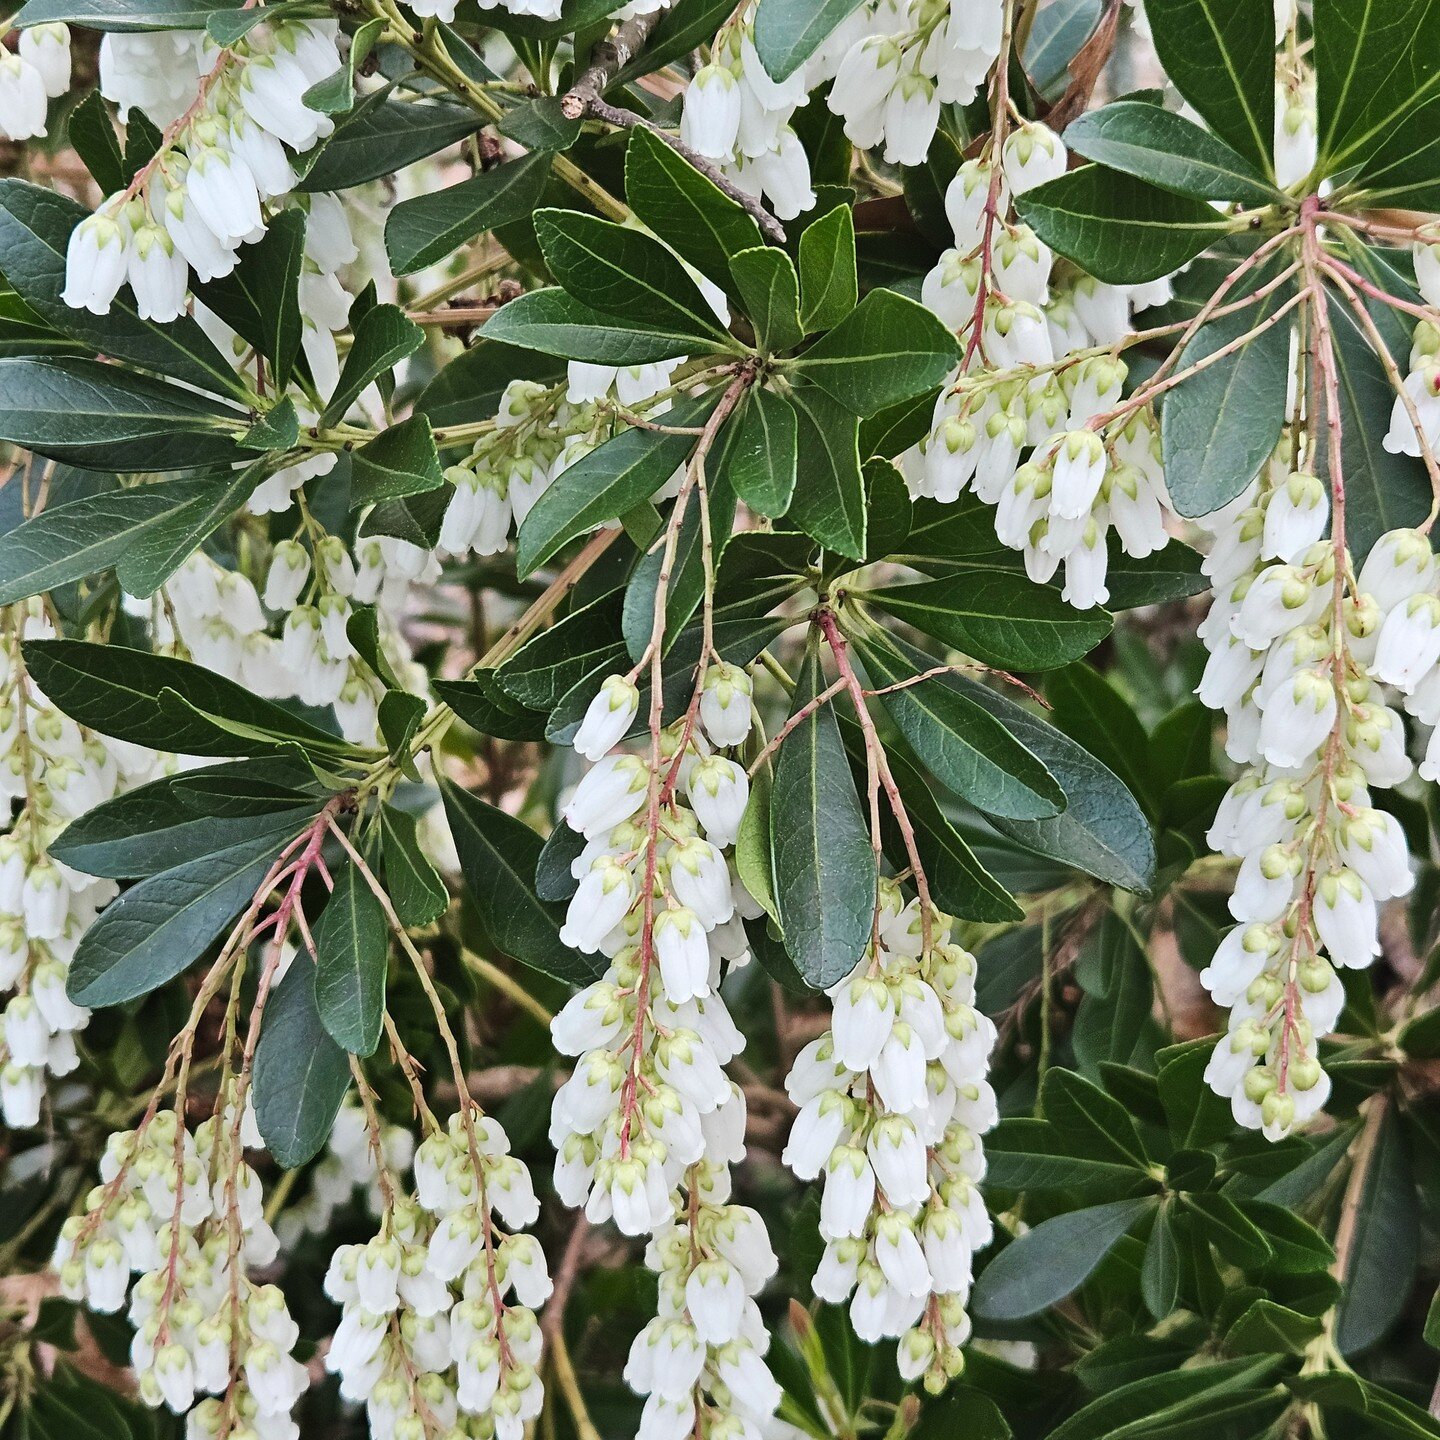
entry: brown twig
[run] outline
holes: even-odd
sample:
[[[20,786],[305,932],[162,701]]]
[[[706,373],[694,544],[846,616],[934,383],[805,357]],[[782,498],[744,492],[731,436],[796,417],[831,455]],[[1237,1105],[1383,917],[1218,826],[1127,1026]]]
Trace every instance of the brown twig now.
[[[560,106],[562,114],[568,119],[577,120],[592,112],[592,105],[600,99],[621,69],[643,50],[667,10],[662,7],[627,20],[611,35],[601,40],[592,48],[588,64],[562,98]]]

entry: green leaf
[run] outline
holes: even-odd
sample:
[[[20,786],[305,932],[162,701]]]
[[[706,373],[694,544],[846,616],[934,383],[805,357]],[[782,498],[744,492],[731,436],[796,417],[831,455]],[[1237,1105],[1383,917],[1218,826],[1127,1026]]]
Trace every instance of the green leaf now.
[[[548,268],[562,286],[589,307],[621,317],[636,313],[679,334],[692,335],[697,351],[734,348],[732,339],[718,324],[709,305],[678,259],[657,241],[640,232],[578,212],[544,208],[535,214],[535,229]]]
[[[500,952],[555,978],[582,985],[596,978],[605,962],[570,949],[558,938],[564,907],[540,901],[534,889],[534,879],[542,847],[541,838],[524,823],[448,783],[442,785],[442,797],[458,853],[465,886],[489,938]]]
[[[955,337],[931,310],[889,289],[871,290],[848,315],[810,347],[797,363],[798,371],[858,417],[870,415],[938,385],[960,360]]]
[[[75,869],[103,878],[132,879],[160,873],[201,855],[271,833],[294,833],[314,809],[310,797],[297,788],[314,778],[311,770],[297,755],[289,759],[222,764],[166,777],[111,798],[77,818],[48,846],[52,856]]]
[[[118,558],[115,571],[120,584],[127,594],[147,599],[179,569],[196,549],[244,504],[264,476],[263,461],[243,469],[165,484],[178,502],[135,532],[131,543]]]
[[[1259,1359],[1237,1359],[1177,1369],[1171,1364],[1161,1373],[1122,1384],[1083,1407],[1055,1429],[1047,1440],[1207,1440],[1250,1440],[1266,1431],[1263,1420],[1252,1415],[1251,1409],[1264,1401],[1277,1411],[1284,1401],[1273,1388],[1256,1392],[1255,1386],[1264,1384],[1277,1366],[1273,1356]],[[1242,1411],[1237,1424],[1228,1423],[1233,1409],[1238,1404]]]
[[[864,592],[864,601],[949,646],[992,666],[1026,672],[1062,666],[1088,653],[1110,633],[1113,621],[1104,610],[1078,611],[1064,602],[1053,588],[1036,585],[1020,573],[958,568],[941,580]]]
[[[1440,44],[1440,14],[1422,0],[1317,0],[1314,11],[1314,58],[1320,121],[1318,139],[1322,173],[1332,175],[1358,166],[1358,178],[1380,203],[1402,203],[1430,209],[1440,176],[1440,154],[1436,148],[1436,107],[1440,100],[1440,80],[1433,62]]]
[[[1167,486],[1177,511],[1186,518],[1204,515],[1222,507],[1245,489],[1274,449],[1283,428],[1290,367],[1290,326],[1281,322],[1174,388],[1163,401],[1161,420],[1162,448]],[[1270,317],[1286,298],[1286,285],[1270,295],[1230,315],[1206,323],[1184,347],[1176,364],[1182,369],[1198,363],[1236,341]]]
[[[402,202],[391,211],[385,224],[385,246],[396,275],[408,275],[431,266],[480,233],[528,217],[540,204],[551,166],[548,154],[531,154],[496,167],[459,184]]]
[[[1005,1119],[986,1138],[986,1181],[991,1188],[1022,1193],[1053,1193],[1093,1202],[1132,1196],[1142,1180],[1133,1167],[1065,1153],[1064,1140],[1047,1121],[1014,1117]]]
[[[346,753],[352,749],[342,738],[320,729],[292,712],[201,666],[119,645],[67,640],[25,641],[23,653],[27,670],[49,700],[78,723],[115,738],[150,747],[160,738],[179,753],[226,755],[269,754],[287,741],[322,754]],[[266,738],[251,739],[239,733],[217,738],[213,726],[183,718],[161,704],[166,695],[184,699],[205,715],[219,717]]]
[[[857,263],[853,213],[849,205],[841,203],[803,230],[798,249],[802,302],[802,318],[807,334],[837,326],[855,307],[858,299]]]
[[[977,1279],[971,1297],[971,1311],[977,1318],[994,1321],[1016,1320],[1035,1315],[1070,1295],[1085,1281],[1124,1234],[1156,1203],[1152,1197],[1139,1197],[1070,1212],[1042,1222],[996,1255]]]
[[[1364,1437],[1382,1437],[1386,1440],[1435,1440],[1440,1434],[1440,1421],[1417,1405],[1374,1382],[1348,1371],[1332,1370],[1323,1373],[1291,1379],[1286,1382],[1292,1393],[1316,1401],[1331,1417],[1326,1433],[1348,1437],[1352,1427],[1347,1423],[1342,1428],[1331,1412],[1351,1413],[1363,1417],[1360,1426]]]
[[[763,246],[740,252],[731,259],[730,268],[745,311],[754,325],[758,343],[766,353],[773,354],[792,348],[803,340],[805,334],[800,321],[798,278],[789,256],[782,250]]]
[[[0,605],[8,605],[111,568],[159,522],[197,498],[204,499],[226,491],[228,474],[171,481],[87,496],[49,508],[0,537]]]
[[[429,421],[422,414],[413,416],[385,430],[354,452],[351,458],[351,499],[353,507],[430,491],[443,484],[444,479]]]
[[[800,722],[778,747],[770,809],[770,842],[774,859],[775,897],[787,950],[804,979],[815,989],[829,988],[855,967],[870,937],[875,912],[877,876],[869,834],[832,705],[826,703]],[[796,712],[826,688],[818,641],[813,635],[799,674],[793,703]]]
[[[90,92],[70,113],[67,123],[67,138],[83,162],[103,194],[110,195],[124,189],[127,181],[121,147],[108,111],[99,91]]]
[[[360,320],[334,392],[321,415],[319,423],[326,427],[340,420],[369,384],[390,372],[399,361],[414,353],[424,342],[424,329],[410,321],[398,307],[388,304],[373,306]]]
[[[485,325],[486,342],[502,342],[566,358],[613,366],[646,364],[686,356],[694,345],[694,336],[650,326],[643,317],[618,318],[599,314],[557,286],[524,294],[506,303]]]
[[[985,923],[1020,920],[1024,913],[1006,889],[988,872],[942,810],[927,779],[898,748],[887,752],[892,772],[903,797],[935,902],[952,915]],[[903,839],[894,823],[881,815],[891,853],[903,853]],[[853,756],[860,747],[848,738],[853,731],[858,740],[858,725],[847,729],[847,744]]]
[[[526,150],[554,154],[571,148],[584,132],[583,120],[569,118],[564,115],[561,96],[550,95],[523,101],[509,109],[497,124],[500,133],[522,145]]]
[[[1119,776],[1133,795],[1144,800],[1152,786],[1147,760],[1149,739],[1135,712],[1106,678],[1088,665],[1076,663],[1047,677],[1045,692],[1051,707],[1052,722]]]
[[[303,329],[298,286],[304,255],[306,212],[290,208],[273,217],[259,242],[242,247],[238,266],[225,277],[193,285],[197,295],[209,308],[270,361],[276,390],[282,391],[287,387],[300,351]]]
[[[975,699],[1003,721],[1012,734],[1041,759],[1066,793],[1067,805],[1063,814],[1051,820],[1035,821],[995,820],[995,827],[1024,846],[1127,890],[1147,892],[1155,873],[1154,832],[1134,796],[1111,770],[1052,726],[1014,702],[976,683],[970,691]],[[958,682],[967,689],[973,683],[962,679]]]
[[[1253,165],[1223,140],[1183,116],[1148,103],[1121,100],[1081,116],[1064,131],[1066,148],[1087,158],[1180,195],[1209,200],[1236,201],[1262,206],[1276,203],[1282,194],[1265,181]]]
[[[678,0],[664,11],[647,44],[616,75],[615,84],[624,85],[643,75],[650,73],[712,41],[716,32],[733,11],[733,4],[727,5],[726,0]]]
[[[1165,71],[1180,92],[1220,137],[1268,175],[1274,135],[1274,13],[1264,0],[1144,0],[1156,48]]]
[[[1414,1282],[1420,1243],[1420,1213],[1407,1141],[1400,1120],[1388,1109],[1379,1121],[1360,1196],[1336,1323],[1335,1340],[1343,1356],[1364,1351],[1381,1339],[1404,1309]],[[1379,1098],[1370,1100],[1371,1105],[1383,1103]]]
[[[1024,68],[1041,97],[1052,102],[1064,93],[1070,78],[1069,65],[1093,32],[1103,12],[1104,0],[1053,0],[1035,14],[1024,49]]]
[[[295,447],[299,438],[298,413],[293,399],[287,395],[261,414],[237,439],[243,449],[262,451],[284,451]]]
[[[122,471],[195,469],[238,458],[231,423],[240,416],[207,397],[115,366],[84,359],[5,357],[0,358],[0,438],[55,459],[89,468]]]
[[[1146,1248],[1141,1275],[1141,1287],[1146,1307],[1157,1321],[1166,1319],[1174,1310],[1178,1302],[1181,1255],[1170,1217],[1169,1203],[1161,1203]]]
[[[777,926],[781,926],[779,906],[776,898],[775,869],[771,835],[771,793],[773,785],[773,764],[767,761],[752,777],[749,797],[736,841],[734,853],[736,872],[749,895],[758,903]]]
[[[351,1081],[348,1054],[328,1035],[320,1016],[316,995],[317,969],[303,955],[297,956],[267,1002],[254,1064],[253,1095],[258,1126],[267,1148],[281,1168],[294,1169],[316,1156],[328,1138]]]
[[[180,974],[217,940],[252,898],[286,844],[305,826],[306,816],[291,814],[291,825],[269,827],[259,835],[141,880],[109,905],[83,935],[68,972],[67,991],[76,1003],[94,1008],[119,1004],[146,994]]]
[[[866,547],[866,525],[865,491],[858,449],[858,420],[824,391],[813,385],[796,385],[786,401],[796,413],[797,478],[788,515],[798,527],[822,545],[850,559],[863,560]]]
[[[1041,1088],[1041,1106],[1046,1119],[1064,1135],[1067,1146],[1077,1152],[1114,1163],[1127,1164],[1142,1172],[1148,1170],[1148,1156],[1133,1120],[1122,1104],[1099,1087],[1074,1071],[1052,1068],[1046,1072]]]
[[[1167,192],[1132,176],[1095,164],[1088,164],[1015,197],[1017,211],[1043,241],[1100,280],[1114,284],[1137,284],[1169,275],[1234,228],[1206,202]]]
[[[564,471],[537,500],[518,530],[517,567],[522,576],[528,575],[556,554],[568,541],[622,515],[650,498],[684,462],[696,443],[693,435],[656,432],[637,427],[619,433]],[[666,416],[666,423],[678,427],[695,427],[720,400],[714,392],[678,403]]]
[[[398,916],[404,925],[416,927],[432,924],[448,908],[449,896],[443,881],[423,851],[418,838],[416,816],[385,803],[380,809],[382,846],[387,891]]]
[[[1377,539],[1389,530],[1414,526],[1424,521],[1431,503],[1431,488],[1423,460],[1389,452],[1383,445],[1395,396],[1381,362],[1343,298],[1330,289],[1329,302],[1340,404],[1341,456],[1346,498],[1346,539],[1355,563],[1360,565]],[[1330,466],[1329,442],[1317,446],[1317,473],[1328,482]],[[1402,375],[1408,367],[1407,351],[1397,359]]]
[[[369,57],[384,31],[386,22],[383,17],[377,16],[360,24],[353,35],[350,46],[338,70],[311,86],[302,97],[303,103],[309,108],[330,116],[348,113],[355,104],[355,73]],[[275,6],[263,7],[273,13]]]
[[[1199,1232],[1229,1261],[1243,1267],[1259,1267],[1267,1264],[1272,1252],[1264,1234],[1241,1212],[1236,1204],[1226,1196],[1218,1193],[1201,1193],[1185,1196],[1185,1206],[1197,1217]]]
[[[336,875],[334,888],[312,930],[315,944],[314,997],[325,1032],[344,1050],[361,1057],[372,1055],[378,1045],[383,1025],[389,942],[387,922],[379,900],[353,863]]]
[[[550,386],[566,379],[566,366],[553,358],[490,339],[483,334],[467,351],[443,367],[416,398],[414,410],[427,416],[435,428],[472,422],[477,414],[494,413],[505,389],[515,379],[531,380]]]
[[[859,0],[762,0],[754,15],[754,43],[763,67],[773,81],[782,81],[796,71],[820,46],[829,35],[858,7]]]
[[[1063,791],[1041,761],[1009,733],[1003,723],[953,684],[951,676],[941,675],[881,694],[881,704],[917,754],[941,782],[985,812],[1023,819],[1046,818],[1060,813],[1066,803]],[[922,673],[928,659],[875,629],[859,636],[850,633],[874,688],[884,690]]]
[[[299,187],[308,193],[345,189],[387,176],[468,136],[484,123],[483,116],[468,107],[450,103],[404,102],[392,99],[384,89],[365,98],[336,127],[335,131],[319,148],[314,162]]]
[[[240,0],[29,0],[14,17],[16,24],[23,26],[60,22],[76,24],[107,32],[184,29],[204,29],[209,19],[215,12],[239,9]]]
[[[675,252],[736,298],[741,297],[731,283],[730,261],[739,254],[764,245],[760,229],[751,215],[655,133],[643,126],[632,129],[626,153],[625,194],[637,217]]]
[[[722,429],[713,460],[707,467],[719,479],[723,478],[750,509],[761,515],[777,519],[788,511],[795,490],[797,469],[797,413],[784,399],[768,390],[753,386],[746,394],[737,411]]]
[[[246,397],[247,386],[194,320],[187,316],[166,324],[140,319],[128,289],[122,289],[103,317],[68,306],[61,297],[65,283],[66,255],[70,233],[90,211],[66,196],[17,179],[0,179],[0,265],[9,284],[54,330],[105,354],[215,393]]]

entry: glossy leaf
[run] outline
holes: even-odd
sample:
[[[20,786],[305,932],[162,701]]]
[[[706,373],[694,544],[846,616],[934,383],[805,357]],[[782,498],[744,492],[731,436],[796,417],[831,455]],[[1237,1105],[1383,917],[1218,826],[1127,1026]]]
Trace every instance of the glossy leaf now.
[[[526,293],[505,304],[486,326],[486,342],[502,342],[547,354],[602,365],[637,365],[686,356],[695,345],[694,335],[650,327],[641,315],[622,319],[598,313],[556,286]]]
[[[796,386],[786,401],[796,414],[797,478],[788,516],[802,530],[831,551],[858,561],[864,558],[866,546],[866,524],[865,493],[858,448],[858,420],[818,386]]]
[[[389,937],[385,915],[376,896],[354,863],[341,868],[325,907],[312,926],[315,949],[314,998],[321,1022],[331,1039],[346,1051],[361,1057],[373,1054],[379,1042],[384,1014]]]

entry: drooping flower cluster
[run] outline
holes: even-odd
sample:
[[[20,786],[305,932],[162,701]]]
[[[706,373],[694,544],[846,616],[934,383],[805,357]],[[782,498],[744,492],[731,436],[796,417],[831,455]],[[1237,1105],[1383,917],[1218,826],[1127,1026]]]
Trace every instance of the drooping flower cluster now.
[[[1165,545],[1164,510],[1167,505],[1156,425],[1148,408],[1121,404],[1126,370],[1117,347],[1129,330],[1131,307],[1163,300],[1166,287],[1116,287],[1072,271],[1063,289],[1052,289],[1053,254],[1026,224],[1004,222],[1009,197],[1065,170],[1065,147],[1043,126],[1026,124],[1008,136],[998,177],[986,161],[966,161],[946,191],[946,209],[957,240],[923,281],[922,298],[966,343],[965,360],[937,399],[931,434],[900,461],[912,494],[952,503],[967,487],[996,508],[996,532],[1004,544],[1023,553],[1029,577],[1043,584],[1064,565],[1066,601],[1085,609],[1107,600],[1108,536],[1113,527],[1125,552],[1140,559]]]
[[[791,123],[796,110],[808,103],[814,59],[778,83],[767,73],[755,49],[753,34],[755,5],[744,6],[715,36],[709,63],[698,70],[684,95],[680,134],[683,141],[701,155],[719,163],[724,174],[746,193],[766,200],[777,218],[789,221],[815,205],[809,158]]]
[[[334,1254],[324,1286],[344,1311],[325,1363],[339,1378],[342,1398],[366,1405],[371,1434],[378,1440],[453,1432],[465,1417],[483,1417],[496,1440],[519,1440],[542,1407],[543,1387],[537,1371],[542,1341],[534,1311],[551,1293],[552,1286],[538,1241],[519,1229],[534,1222],[540,1211],[527,1168],[509,1152],[508,1138],[496,1122],[471,1109],[454,1114],[447,1129],[433,1132],[414,1153],[414,1196],[396,1195],[388,1178],[379,1232],[369,1242],[343,1246]],[[496,1218],[515,1233],[502,1232]]]
[[[625,1371],[626,1382],[646,1400],[636,1440],[670,1440],[673,1436],[759,1434],[779,1406],[782,1391],[764,1360],[770,1338],[754,1298],[777,1271],[778,1263],[760,1215],[749,1207],[729,1202],[729,1157],[713,1156],[694,1165],[689,1181],[700,1196],[687,1210],[655,1233],[646,1250],[646,1265],[659,1276],[659,1312],[633,1341]]]
[[[974,957],[950,940],[950,918],[932,913],[928,949],[918,900],[906,904],[897,884],[884,880],[875,942],[851,974],[830,990],[835,1009],[830,1029],[800,1052],[785,1086],[800,1110],[782,1158],[803,1181],[825,1176],[819,1232],[827,1245],[813,1284],[819,1298],[848,1306],[855,1333],[866,1342],[900,1336],[899,1365],[906,1379],[921,1377],[936,1391],[959,1372],[970,1325],[965,1311],[975,1251],[989,1243],[993,1228],[977,1185],[985,1172],[981,1137],[998,1119],[996,1098],[985,1076],[996,1027],[975,1005]]]
[[[334,128],[328,116],[304,103],[305,92],[340,68],[335,20],[266,20],[228,47],[220,48],[205,34],[180,43],[176,34],[107,36],[108,55],[102,55],[102,89],[125,110],[135,106],[169,127],[166,144],[124,191],[111,196],[73,231],[67,255],[65,299],[71,306],[105,314],[122,284],[129,283],[141,315],[156,321],[174,320],[184,311],[191,270],[201,281],[225,276],[236,266],[240,246],[265,234],[264,206],[290,193],[297,183],[290,152],[303,153]],[[192,97],[181,112],[170,113],[183,96]]]
[[[64,95],[69,88],[71,77],[70,35],[66,24],[39,24],[21,31],[16,49],[12,50],[0,43],[0,138],[22,141],[45,136],[49,100]]]
[[[247,1271],[273,1262],[279,1243],[265,1218],[261,1183],[238,1149],[262,1143],[249,1110],[237,1125],[229,1105],[190,1134],[170,1110],[155,1114],[138,1130],[112,1134],[101,1162],[101,1183],[89,1195],[85,1213],[66,1220],[54,1260],[62,1294],[105,1314],[125,1309],[135,1331],[130,1350],[142,1401],[186,1415],[189,1440],[248,1431],[281,1440],[298,1440],[299,1429],[289,1413],[307,1386],[306,1370],[289,1354],[299,1335],[282,1293],[274,1284],[255,1284]]]
[[[1246,768],[1223,800],[1209,838],[1213,848],[1242,861],[1229,909],[1240,924],[1225,937],[1202,978],[1216,1003],[1231,1008],[1228,1031],[1217,1046],[1206,1074],[1213,1089],[1229,1098],[1237,1121],[1277,1139],[1312,1117],[1324,1104],[1331,1086],[1319,1063],[1317,1041],[1334,1027],[1345,1000],[1336,967],[1367,968],[1379,951],[1378,906],[1413,887],[1406,839],[1394,816],[1374,805],[1371,791],[1403,783],[1412,771],[1395,692],[1406,710],[1427,725],[1440,722],[1440,607],[1435,559],[1426,536],[1404,529],[1381,536],[1355,575],[1347,552],[1320,538],[1329,519],[1328,491],[1314,475],[1294,469],[1286,443],[1243,495],[1205,522],[1217,539],[1206,562],[1217,596],[1200,633],[1211,653],[1198,694],[1227,715],[1227,754]],[[1440,775],[1440,747],[1433,742],[1421,774]]]
[[[891,164],[914,165],[923,163],[936,133],[943,105],[966,106],[973,100],[1001,50],[1004,19],[1003,0],[884,0],[861,8],[828,37],[809,80],[813,85],[834,77],[828,107],[844,119],[845,135],[857,146],[866,150],[884,144],[884,159]]]
[[[561,813],[587,843],[571,869],[579,881],[560,938],[583,953],[601,952],[611,961],[602,977],[573,997],[551,1025],[556,1049],[579,1058],[576,1069],[554,1098],[550,1137],[557,1150],[556,1186],[561,1198],[597,1222],[612,1219],[627,1236],[654,1235],[647,1261],[662,1275],[660,1314],[635,1343],[626,1376],[647,1398],[642,1434],[649,1440],[686,1433],[741,1433],[771,1411],[779,1396],[762,1359],[766,1343],[751,1298],[774,1267],[758,1216],[729,1202],[729,1166],[743,1158],[746,1109],[743,1094],[722,1070],[744,1044],[718,990],[724,971],[750,960],[741,915],[760,913],[726,863],[748,800],[747,772],[720,750],[744,744],[753,724],[752,683],[745,669],[719,661],[708,665],[689,713],[659,736],[650,758],[615,750],[632,730],[640,698],[633,676],[611,676],[595,696],[574,739],[576,750],[594,763]]]
[[[39,599],[0,611],[0,788],[5,804],[4,834],[0,834],[0,999],[5,997],[0,1026],[0,1114],[8,1127],[23,1128],[38,1124],[47,1075],[66,1076],[78,1065],[74,1035],[85,1027],[89,1012],[73,1003],[65,992],[69,965],[83,932],[118,889],[113,881],[83,875],[49,857],[49,844],[74,818],[129,785],[150,777],[155,758],[150,751],[88,733],[50,704],[26,673],[20,650],[22,640],[51,638],[56,632]]]

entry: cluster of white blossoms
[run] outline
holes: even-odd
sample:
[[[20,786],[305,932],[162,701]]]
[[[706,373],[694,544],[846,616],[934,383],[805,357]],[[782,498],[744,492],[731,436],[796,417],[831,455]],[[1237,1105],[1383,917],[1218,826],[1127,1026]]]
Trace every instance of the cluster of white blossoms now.
[[[743,1158],[746,1111],[743,1095],[722,1070],[745,1043],[718,990],[724,971],[749,962],[743,917],[760,913],[723,853],[736,841],[750,788],[744,767],[720,751],[744,744],[753,724],[752,679],[744,669],[720,661],[707,666],[693,713],[661,733],[655,769],[650,757],[615,750],[633,730],[640,697],[633,675],[606,679],[573,740],[578,753],[595,762],[562,809],[563,819],[587,841],[571,870],[579,881],[560,938],[583,953],[603,953],[610,962],[603,976],[574,996],[551,1024],[555,1048],[579,1061],[553,1101],[550,1138],[557,1151],[555,1182],[560,1198],[598,1223],[611,1218],[625,1235],[654,1235],[648,1261],[662,1276],[660,1314],[635,1343],[626,1373],[634,1389],[648,1396],[642,1434],[648,1440],[698,1433],[747,1433],[779,1398],[762,1359],[766,1342],[751,1298],[775,1267],[758,1217],[729,1203],[729,1166]]]
[[[75,1005],[65,993],[69,964],[82,934],[117,890],[115,882],[79,874],[49,857],[49,844],[76,817],[125,788],[152,776],[155,756],[149,751],[84,731],[51,704],[26,673],[20,651],[22,640],[53,638],[55,631],[41,600],[35,599],[0,611],[0,793],[5,805],[5,828],[0,837],[0,997],[7,996],[0,1021],[0,1113],[7,1127],[24,1128],[38,1124],[47,1075],[71,1074],[78,1062],[74,1036],[86,1026],[89,1011]]]
[[[517,1232],[537,1219],[539,1208],[527,1168],[513,1155],[501,1126],[472,1108],[454,1114],[446,1130],[434,1130],[413,1155],[414,1196],[397,1195],[388,1181],[379,1232],[367,1243],[346,1245],[335,1251],[325,1282],[326,1293],[342,1307],[342,1317],[326,1357],[326,1368],[339,1375],[342,1398],[366,1405],[371,1434],[379,1440],[397,1440],[456,1432],[465,1417],[486,1417],[485,1434],[504,1440],[519,1440],[542,1407],[543,1387],[537,1371],[542,1339],[533,1308],[548,1299],[552,1287],[541,1248],[533,1236]]]
[[[66,93],[71,81],[70,33],[66,24],[39,24],[20,32],[17,46],[12,51],[3,44],[4,25],[0,25],[0,138],[21,141],[45,136],[49,101]]]
[[[884,160],[890,164],[917,165],[925,162],[944,105],[966,106],[974,99],[1001,50],[1004,21],[1004,0],[882,0],[862,7],[830,35],[808,77],[813,84],[834,77],[827,105],[844,120],[845,135],[862,150],[884,145]]]
[[[808,103],[815,59],[778,84],[768,75],[755,49],[753,34],[755,4],[744,5],[715,36],[709,62],[698,70],[684,93],[680,138],[697,153],[718,163],[724,174],[746,193],[765,200],[779,220],[790,220],[815,206],[809,158],[791,124],[795,110]]]
[[[269,20],[253,27],[231,46],[221,48],[202,33],[179,50],[176,31],[152,36],[107,36],[109,57],[102,56],[102,90],[123,107],[168,116],[180,77],[191,103],[170,121],[165,144],[124,191],[111,196],[73,231],[67,255],[65,301],[72,306],[106,314],[122,284],[129,283],[141,315],[157,321],[174,320],[184,311],[191,270],[202,281],[227,275],[236,267],[240,245],[260,239],[265,229],[264,206],[290,193],[297,183],[289,152],[303,153],[334,128],[331,119],[304,103],[305,92],[340,68],[335,20]],[[195,60],[193,76],[182,62],[182,54]]]
[[[1205,522],[1216,538],[1205,564],[1217,597],[1199,632],[1211,653],[1198,694],[1228,717],[1227,754],[1245,768],[1222,802],[1209,838],[1212,848],[1242,861],[1229,908],[1240,925],[1225,937],[1202,978],[1217,1004],[1233,1008],[1206,1073],[1212,1088],[1230,1098],[1236,1121],[1278,1139],[1323,1107],[1331,1088],[1316,1055],[1317,1040],[1333,1028],[1345,1001],[1336,967],[1367,968],[1379,952],[1378,907],[1414,885],[1405,836],[1394,816],[1374,806],[1371,790],[1400,785],[1413,771],[1397,702],[1425,725],[1440,723],[1440,607],[1436,562],[1426,535],[1402,529],[1381,536],[1355,575],[1349,555],[1321,538],[1329,519],[1329,492],[1316,476],[1294,468],[1287,441],[1243,495]],[[1432,741],[1421,775],[1440,778],[1440,744]]]
[[[1065,171],[1064,145],[1043,125],[1018,126],[1005,141],[1000,175],[984,159],[965,162],[946,191],[946,210],[957,240],[922,282],[922,299],[966,344],[965,358],[937,400],[930,434],[900,459],[911,494],[953,503],[967,487],[996,509],[996,533],[1004,544],[1023,553],[1030,578],[1044,584],[1064,565],[1064,598],[1079,609],[1105,603],[1109,532],[1114,529],[1125,552],[1139,559],[1165,546],[1165,492],[1158,431],[1150,410],[1121,404],[1126,367],[1117,354],[1134,308],[1159,303],[1168,295],[1168,284],[1119,288],[1073,272],[1061,289],[1052,289],[1053,254],[1025,223],[1005,221],[1010,196]]]
[[[261,1183],[240,1149],[262,1143],[248,1106],[237,1124],[230,1104],[190,1134],[170,1110],[154,1114],[140,1129],[111,1135],[84,1213],[65,1220],[54,1259],[62,1295],[105,1314],[125,1309],[135,1330],[130,1355],[143,1402],[186,1415],[188,1440],[208,1440],[222,1434],[264,1435],[267,1440],[298,1440],[299,1429],[289,1413],[307,1386],[306,1369],[290,1355],[299,1333],[278,1287],[253,1283],[247,1269],[272,1263],[279,1244],[265,1218]]]
[[[370,1143],[364,1111],[359,1104],[348,1100],[338,1112],[323,1155],[307,1172],[309,1191],[298,1200],[292,1200],[277,1216],[275,1228],[282,1248],[288,1251],[306,1234],[326,1234],[336,1214],[358,1196],[367,1214],[378,1218],[383,1212],[384,1199],[376,1159]],[[415,1148],[415,1138],[405,1127],[381,1122],[381,1161],[393,1174],[409,1168]]]
[[[785,1086],[800,1110],[782,1158],[802,1181],[825,1176],[819,1232],[827,1244],[812,1285],[818,1297],[836,1305],[847,1301],[855,1334],[867,1342],[898,1336],[900,1373],[938,1391],[963,1368],[961,1348],[971,1332],[966,1310],[974,1254],[991,1240],[992,1225],[978,1187],[986,1166],[980,1137],[998,1121],[997,1100],[986,1077],[996,1027],[975,1005],[975,960],[950,938],[950,917],[933,911],[927,938],[918,899],[906,903],[897,884],[882,880],[877,937],[853,972],[829,991],[835,1005],[830,1029],[799,1053]]]

